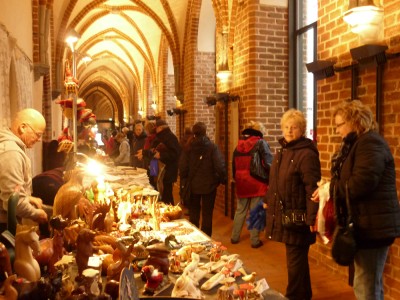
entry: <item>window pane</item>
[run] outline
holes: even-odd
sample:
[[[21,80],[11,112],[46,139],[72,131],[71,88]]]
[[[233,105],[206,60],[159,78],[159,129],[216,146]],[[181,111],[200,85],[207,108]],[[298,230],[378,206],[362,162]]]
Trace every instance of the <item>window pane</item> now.
[[[302,34],[298,36],[298,64],[297,68],[298,72],[297,76],[298,80],[298,109],[302,111],[305,115],[307,121],[307,125],[306,136],[314,140],[314,81],[313,74],[308,72],[306,68],[305,63],[314,61],[314,46],[315,48],[314,41],[315,34],[314,31],[314,27],[312,27]]]
[[[317,21],[318,17],[318,0],[298,0],[297,3],[298,18],[296,19],[298,20],[297,29],[304,27],[308,25]]]

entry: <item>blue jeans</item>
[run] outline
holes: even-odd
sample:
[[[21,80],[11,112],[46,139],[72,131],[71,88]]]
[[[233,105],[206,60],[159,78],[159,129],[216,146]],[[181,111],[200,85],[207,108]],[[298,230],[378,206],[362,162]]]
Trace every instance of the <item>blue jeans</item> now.
[[[239,198],[237,202],[237,206],[234,218],[233,227],[231,236],[231,240],[235,241],[239,241],[242,228],[246,219],[247,212],[257,206],[260,201],[262,201],[263,197],[254,197],[252,198]],[[259,235],[260,231],[256,229],[252,229],[250,232],[250,240],[252,245],[257,245],[259,242]]]
[[[353,287],[356,298],[362,300],[384,300],[383,281],[383,272],[389,248],[389,245],[384,247],[371,249],[359,249],[356,254],[354,263],[355,269],[354,282]]]

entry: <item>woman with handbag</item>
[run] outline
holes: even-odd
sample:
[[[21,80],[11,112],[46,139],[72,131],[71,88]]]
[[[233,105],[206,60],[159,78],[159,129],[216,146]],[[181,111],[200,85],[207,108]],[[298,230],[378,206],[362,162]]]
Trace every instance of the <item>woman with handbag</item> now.
[[[284,136],[279,141],[281,147],[277,151],[270,170],[269,187],[266,198],[267,220],[266,235],[272,240],[284,243],[286,247],[286,253],[288,277],[288,283],[285,296],[292,300],[308,300],[312,298],[311,282],[308,259],[309,247],[316,242],[316,232],[315,227],[318,204],[311,200],[312,195],[316,188],[321,176],[319,153],[313,141],[305,137],[306,127],[306,121],[302,111],[291,109],[284,113],[281,120],[281,128]]]
[[[354,264],[355,270],[353,287],[356,299],[384,299],[383,280],[383,272],[389,248],[395,238],[400,236],[400,211],[396,188],[396,177],[394,160],[387,143],[381,135],[375,131],[376,126],[371,109],[358,100],[344,102],[334,108],[333,115],[336,131],[343,139],[339,151],[333,155],[331,169],[332,178],[330,183],[331,197],[335,196],[338,211],[342,212],[343,218],[338,218],[339,226],[343,226],[346,218],[347,201],[351,210],[353,226],[353,233],[357,249],[354,258]],[[317,191],[312,200],[319,201]]]
[[[193,125],[192,130],[194,137],[188,142],[189,144],[184,149],[180,158],[179,167],[180,180],[190,186],[190,198],[187,202],[189,209],[189,219],[191,223],[200,228],[200,213],[201,215],[201,230],[211,237],[212,233],[212,222],[214,206],[217,189],[220,183],[226,184],[226,172],[224,159],[218,147],[207,137],[206,132],[207,126],[202,122],[198,122]]]
[[[254,211],[259,203],[262,202],[266,194],[268,187],[269,172],[273,157],[268,144],[263,138],[265,130],[264,126],[259,122],[255,122],[251,121],[242,132],[242,137],[239,141],[237,146],[233,154],[232,165],[233,178],[236,184],[237,205],[233,223],[231,238],[231,243],[236,245],[239,241],[241,232],[248,211]],[[260,231],[264,228],[252,228],[250,231],[250,240],[252,248],[260,248],[263,244],[259,237]],[[251,170],[252,160],[257,160],[254,167],[262,170],[254,170],[256,174],[252,174]]]

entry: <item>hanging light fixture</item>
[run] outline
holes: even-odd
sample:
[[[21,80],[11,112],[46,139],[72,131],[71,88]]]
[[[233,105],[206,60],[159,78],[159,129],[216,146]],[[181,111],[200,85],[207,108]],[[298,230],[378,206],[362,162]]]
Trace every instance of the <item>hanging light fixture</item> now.
[[[358,34],[362,43],[366,44],[380,42],[383,38],[381,29],[383,18],[384,13],[383,8],[375,5],[373,0],[349,0],[349,9],[345,12],[343,17],[344,21],[350,25],[352,32]]]

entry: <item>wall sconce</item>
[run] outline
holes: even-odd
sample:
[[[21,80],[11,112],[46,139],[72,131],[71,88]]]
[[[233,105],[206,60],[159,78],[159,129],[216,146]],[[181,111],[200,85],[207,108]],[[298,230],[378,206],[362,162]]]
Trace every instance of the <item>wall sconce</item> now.
[[[383,39],[381,27],[383,19],[384,12],[382,7],[376,7],[373,0],[349,0],[349,9],[345,12],[343,17],[344,21],[350,25],[352,32],[358,34],[361,42],[365,44],[378,42]]]
[[[173,110],[167,110],[167,114],[170,116],[173,116],[174,114]]]
[[[155,101],[153,101],[152,105],[151,103],[151,107],[156,113],[157,109],[157,105]]]
[[[315,79],[317,80],[324,79],[329,77],[334,76],[334,67],[335,62],[331,61],[320,60],[316,60],[316,61],[309,63],[306,64],[307,71],[311,73],[313,73]]]
[[[377,66],[381,65],[386,63],[386,56],[385,51],[389,48],[385,45],[364,45],[359,47],[351,49],[350,50],[351,55],[353,59],[354,60],[358,61],[358,63],[366,65],[369,64],[373,64]]]
[[[176,94],[175,96],[174,94],[174,98],[176,102],[176,107],[181,107],[183,102],[184,102],[183,94]]]
[[[218,93],[212,96],[209,96],[205,98],[205,104],[209,105],[207,106],[212,106],[217,104],[219,102],[228,103],[229,101],[234,102],[239,100],[240,98],[240,96],[227,93]]]
[[[143,118],[144,112],[142,108],[141,107],[138,111],[138,115],[139,114],[141,118]]]

